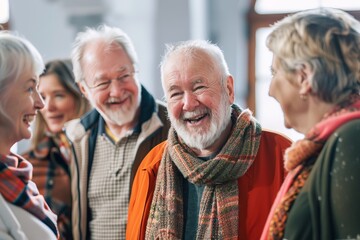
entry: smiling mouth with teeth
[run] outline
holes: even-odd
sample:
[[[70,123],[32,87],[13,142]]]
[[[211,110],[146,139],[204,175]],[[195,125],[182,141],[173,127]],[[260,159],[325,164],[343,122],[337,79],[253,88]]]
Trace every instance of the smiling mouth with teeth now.
[[[192,119],[188,118],[184,118],[184,121],[188,122],[192,124],[200,121],[208,115],[209,114],[205,114],[200,116],[199,116],[195,118],[190,118]]]
[[[121,104],[125,102],[126,102],[126,101],[128,98],[128,96],[124,97],[122,99],[118,98],[113,98],[115,97],[110,98],[107,100],[107,104]]]

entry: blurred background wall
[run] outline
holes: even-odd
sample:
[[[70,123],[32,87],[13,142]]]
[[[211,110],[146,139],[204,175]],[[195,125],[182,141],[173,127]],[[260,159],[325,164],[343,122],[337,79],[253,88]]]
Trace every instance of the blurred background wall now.
[[[78,31],[82,31],[86,27],[95,27],[103,23],[122,28],[130,36],[133,41],[139,57],[139,74],[141,82],[158,98],[163,97],[160,78],[159,63],[165,48],[165,44],[190,39],[206,39],[218,44],[223,50],[231,72],[236,80],[236,102],[245,106],[247,87],[247,47],[246,43],[247,33],[246,15],[249,7],[249,0],[147,0],[35,0],[28,1],[19,0],[9,0],[10,16],[7,28],[18,32],[32,42],[42,54],[45,61],[57,58],[66,58],[70,56],[72,43]],[[28,146],[28,141],[21,141],[18,145],[18,152]]]
[[[72,43],[77,32],[82,30],[86,27],[95,27],[103,23],[122,28],[133,40],[140,59],[139,69],[141,81],[155,96],[161,98],[163,94],[159,77],[159,63],[167,43],[191,39],[207,39],[219,45],[223,50],[231,72],[237,80],[237,102],[244,102],[244,91],[246,82],[241,83],[246,77],[246,64],[247,60],[246,41],[246,15],[249,5],[247,0],[145,0],[33,0],[29,1],[19,0],[10,0],[10,14],[9,29],[18,31],[33,43],[39,50],[43,56],[45,61],[57,58],[64,58],[69,57]]]
[[[160,78],[159,64],[166,44],[191,39],[205,39],[218,44],[223,51],[231,72],[235,80],[235,102],[241,106],[250,108],[263,127],[279,131],[285,134],[294,140],[301,139],[302,135],[292,130],[286,129],[283,124],[283,115],[279,105],[276,101],[268,96],[268,90],[271,77],[269,68],[271,64],[272,54],[266,49],[265,42],[266,36],[270,32],[272,24],[290,13],[310,8],[325,7],[333,7],[345,10],[360,20],[360,1],[348,0],[304,0],[300,1],[280,0],[30,0],[0,0],[0,15],[5,8],[2,3],[9,2],[9,20],[3,24],[6,28],[16,31],[31,41],[38,49],[46,61],[58,58],[66,58],[70,56],[72,44],[77,33],[88,27],[95,27],[101,24],[106,24],[118,27],[126,31],[133,41],[139,57],[139,79],[156,97],[161,99],[163,95]],[[18,145],[18,152],[22,151],[28,147],[29,141],[21,141]]]

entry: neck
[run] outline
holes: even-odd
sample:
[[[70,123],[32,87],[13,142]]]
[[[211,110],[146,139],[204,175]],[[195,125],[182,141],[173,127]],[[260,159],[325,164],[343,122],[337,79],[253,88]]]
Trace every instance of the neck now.
[[[218,152],[225,144],[231,132],[232,126],[232,121],[230,120],[227,126],[224,130],[222,134],[220,136],[213,144],[208,147],[204,149],[196,149],[194,148],[192,149],[198,157],[206,157]]]
[[[326,103],[314,97],[310,97],[309,100],[309,104],[306,112],[305,113],[298,117],[297,126],[294,127],[295,130],[303,134],[305,134],[318,123],[321,121],[325,114],[331,111],[335,106],[334,104]]]
[[[116,123],[112,121],[106,121],[106,119],[105,118],[105,122],[107,126],[113,135],[119,140],[124,137],[128,135],[128,132],[133,130],[137,123],[139,118],[140,113],[140,109],[139,108],[136,112],[134,117],[132,121],[121,125]]]
[[[15,143],[10,142],[7,135],[6,137],[4,134],[0,134],[0,143],[1,141],[0,148],[0,154],[4,155],[8,155],[10,154],[10,150],[12,146]]]
[[[115,139],[120,139],[126,136],[129,131],[133,129],[133,124],[130,124],[118,125],[110,123],[111,124],[107,123],[107,125],[112,134],[117,138]]]

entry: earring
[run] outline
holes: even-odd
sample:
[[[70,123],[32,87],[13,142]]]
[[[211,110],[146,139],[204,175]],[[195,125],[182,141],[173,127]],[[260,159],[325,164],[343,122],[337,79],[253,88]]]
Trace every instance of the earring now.
[[[303,101],[307,100],[307,94],[300,94],[300,97]]]

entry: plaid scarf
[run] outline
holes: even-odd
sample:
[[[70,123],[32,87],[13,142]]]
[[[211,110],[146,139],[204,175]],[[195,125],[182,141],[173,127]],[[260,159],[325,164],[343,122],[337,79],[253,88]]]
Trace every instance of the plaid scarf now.
[[[0,193],[2,194],[6,201],[22,208],[38,218],[52,230],[57,237],[58,233],[56,225],[56,216],[50,209],[46,203],[42,195],[40,195],[35,184],[31,181],[32,175],[32,165],[28,161],[17,155],[13,154],[6,156],[0,154]]]
[[[46,138],[42,140],[38,147],[35,150],[38,158],[46,157],[49,153],[49,150],[58,152],[57,151],[57,149],[52,149],[51,144],[52,146],[50,139],[54,142],[57,147],[58,148],[63,160],[65,160],[65,163],[69,164],[70,162],[71,154],[71,150],[70,145],[68,141],[64,132],[56,133],[56,134],[49,132],[51,131],[47,131],[45,132]]]
[[[158,172],[154,194],[146,230],[146,239],[182,239],[184,226],[183,193],[182,183],[184,178],[194,184],[205,186],[200,205],[199,220],[197,231],[197,239],[237,239],[239,222],[238,216],[239,212],[238,205],[238,188],[237,179],[244,175],[255,159],[259,145],[261,133],[261,127],[252,116],[249,110],[241,111],[237,106],[233,105],[232,119],[234,124],[231,135],[219,153],[212,159],[205,161],[200,159],[185,145],[181,142],[173,128],[170,128],[167,148],[163,155]]]
[[[68,204],[60,199],[54,197],[54,185],[47,183],[57,181],[61,185],[66,177],[64,174],[61,179],[57,172],[60,167],[68,176],[70,179],[70,169],[69,171],[71,149],[64,132],[54,134],[46,130],[44,137],[33,150],[23,155],[24,158],[29,160],[33,164],[38,161],[47,162],[47,166],[41,167],[37,170],[46,171],[46,179],[47,184],[45,184],[44,189],[39,189],[44,191],[43,195],[47,203],[51,209],[57,216],[57,225],[60,236],[60,239],[72,239],[71,212],[71,205]],[[68,189],[64,185],[63,194],[71,194],[70,185]],[[34,181],[37,182],[37,181],[41,182],[42,177],[34,175]]]
[[[262,239],[283,239],[286,222],[288,215],[288,213],[302,188],[304,186],[314,164],[316,159],[325,143],[332,133],[342,125],[352,120],[360,118],[360,97],[357,95],[353,95],[347,102],[337,107],[332,111],[324,116],[322,120],[306,134],[305,138],[294,143],[285,153],[285,168],[290,172],[281,189],[277,198],[274,203],[274,208],[270,214],[271,219],[268,226],[265,224],[265,230]],[[269,232],[266,237],[265,235],[268,227]]]

